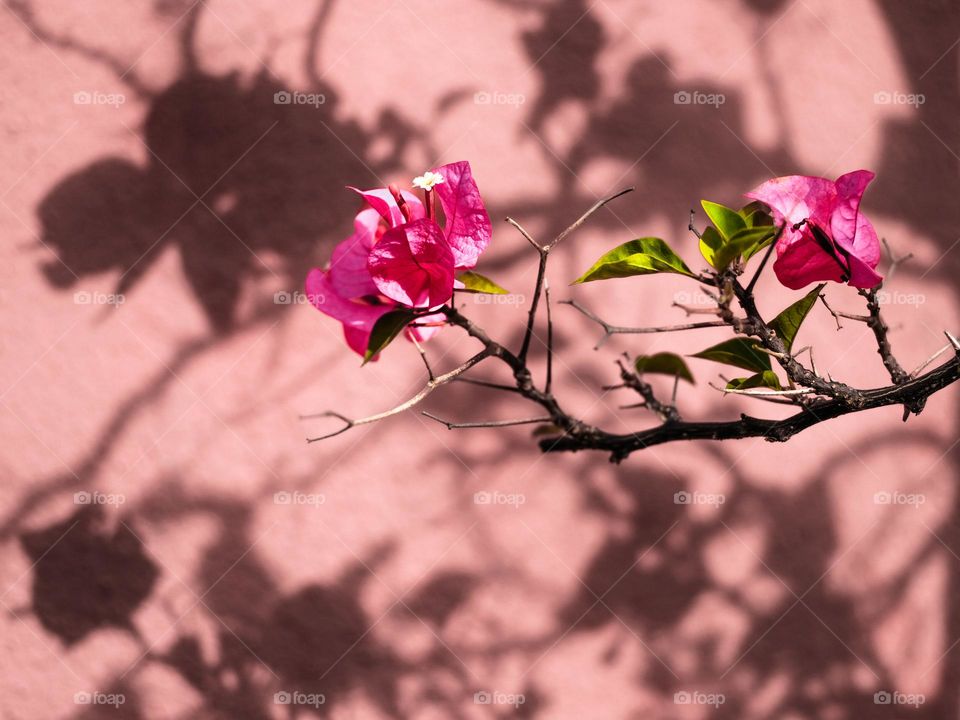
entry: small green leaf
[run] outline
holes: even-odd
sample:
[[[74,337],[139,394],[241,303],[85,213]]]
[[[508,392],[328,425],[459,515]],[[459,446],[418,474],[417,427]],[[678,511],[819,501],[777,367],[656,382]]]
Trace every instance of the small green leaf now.
[[[478,273],[471,271],[465,271],[456,278],[463,283],[465,287],[461,291],[476,293],[493,294],[508,294],[508,291],[490,279]]]
[[[755,341],[744,338],[735,338],[711,347],[693,355],[694,357],[743,368],[755,372],[763,372],[772,369],[770,356],[758,349]]]
[[[372,329],[363,361],[363,366],[390,344],[411,321],[415,319],[416,314],[409,310],[396,310],[385,313],[377,320]]]
[[[671,375],[685,380],[694,385],[695,383],[693,376],[683,358],[676,354],[668,352],[662,352],[651,355],[643,355],[636,357],[635,364],[636,371],[640,374],[649,373]]]
[[[724,241],[718,230],[712,226],[708,226],[701,235],[699,246],[700,251],[704,258],[710,265],[715,267],[715,255],[722,245]]]
[[[772,320],[769,325],[783,342],[788,352],[790,351],[801,325],[812,308],[826,283],[821,283],[802,298],[785,309]]]
[[[769,234],[757,243],[747,248],[743,252],[743,256],[744,264],[748,262],[750,258],[769,246],[777,237],[778,228],[774,226],[764,226],[760,225],[753,229],[757,230],[764,228],[769,228]]]
[[[768,210],[767,206],[757,201],[754,201],[743,207],[738,213],[744,218],[747,227],[757,227],[767,225],[773,225],[773,219]]]
[[[572,284],[577,284],[591,281],[659,273],[675,273],[695,277],[683,260],[661,239],[653,237],[646,237],[629,241],[602,255],[594,265]]]
[[[744,255],[755,247],[761,245],[772,237],[777,229],[771,226],[762,226],[757,228],[745,228],[737,232],[726,241],[721,249],[717,251],[715,259],[717,269],[723,269],[741,255]]]
[[[701,204],[708,217],[715,226],[722,236],[726,239],[730,238],[739,231],[745,229],[747,226],[743,217],[736,211],[723,205],[705,200],[701,200]]]
[[[726,385],[726,389],[743,390],[754,388],[766,387],[775,390],[782,390],[779,378],[776,373],[771,370],[762,372],[746,378],[739,378],[732,380]]]

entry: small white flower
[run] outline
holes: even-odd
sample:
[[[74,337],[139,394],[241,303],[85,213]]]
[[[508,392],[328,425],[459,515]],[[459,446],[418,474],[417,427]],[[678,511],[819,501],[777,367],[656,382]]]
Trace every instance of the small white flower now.
[[[433,189],[433,187],[444,182],[444,177],[439,173],[431,171],[424,172],[424,174],[413,179],[413,186],[428,191]]]

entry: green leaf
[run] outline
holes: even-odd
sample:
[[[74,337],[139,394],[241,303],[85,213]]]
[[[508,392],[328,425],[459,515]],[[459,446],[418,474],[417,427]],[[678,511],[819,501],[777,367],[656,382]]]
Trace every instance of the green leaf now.
[[[736,211],[723,205],[705,200],[701,200],[701,204],[708,217],[715,226],[722,236],[726,239],[730,238],[739,231],[747,227],[744,218]]]
[[[744,390],[754,388],[766,387],[775,390],[782,390],[779,378],[776,373],[771,370],[762,372],[746,378],[739,378],[732,380],[726,385],[726,389]]]
[[[676,354],[668,352],[662,352],[651,355],[642,355],[637,357],[634,363],[636,370],[640,374],[649,373],[671,375],[685,380],[692,384],[696,384],[693,376],[683,358]]]
[[[489,294],[508,294],[508,291],[490,279],[478,273],[471,271],[465,271],[456,278],[463,283],[465,288],[459,291]]]
[[[715,260],[717,269],[723,269],[737,258],[749,252],[752,256],[757,250],[752,249],[770,240],[777,229],[769,225],[756,228],[745,228],[732,235],[716,254]]]
[[[699,246],[700,251],[704,258],[710,265],[715,267],[715,254],[722,245],[724,241],[718,230],[712,226],[708,226],[701,235]]]
[[[396,310],[385,313],[377,320],[372,329],[363,361],[363,366],[390,344],[411,321],[415,319],[416,314],[409,310]]]
[[[711,347],[693,355],[694,357],[739,367],[756,372],[772,370],[770,356],[758,349],[755,341],[744,338],[735,338]]]
[[[744,218],[747,227],[757,227],[767,225],[773,225],[773,219],[768,210],[766,205],[758,201],[754,201],[743,207],[738,213]]]
[[[812,308],[826,283],[821,283],[801,299],[788,307],[775,317],[769,324],[770,328],[774,331],[783,342],[788,352],[790,351],[801,325]]]
[[[683,260],[661,239],[653,237],[646,237],[630,241],[619,246],[601,256],[596,263],[572,284],[577,284],[591,281],[659,273],[675,273],[695,277]]]
[[[743,257],[744,263],[748,262],[750,258],[769,246],[777,237],[778,228],[774,226],[759,226],[753,229],[769,228],[769,234],[760,241],[753,245],[747,248],[743,252]]]

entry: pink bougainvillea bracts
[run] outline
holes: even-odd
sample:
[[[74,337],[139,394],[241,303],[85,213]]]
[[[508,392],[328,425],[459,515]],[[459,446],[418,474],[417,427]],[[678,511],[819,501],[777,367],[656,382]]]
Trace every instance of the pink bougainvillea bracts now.
[[[792,289],[799,289],[811,283],[822,281],[846,282],[857,288],[869,289],[878,285],[883,279],[875,270],[880,258],[880,244],[872,224],[860,211],[861,197],[875,174],[866,170],[859,170],[844,175],[833,181],[824,178],[804,176],[784,176],[767,181],[745,195],[769,206],[777,223],[787,223],[776,247],[778,257],[773,269],[781,283]]]
[[[383,314],[398,308],[426,309],[439,307],[449,300],[457,283],[455,273],[474,268],[480,255],[489,243],[492,231],[491,224],[468,162],[462,161],[442,166],[415,179],[413,184],[423,192],[423,201],[413,193],[393,186],[368,190],[353,189],[365,200],[365,207],[356,215],[353,234],[337,245],[326,269],[315,268],[307,275],[306,286],[308,297],[319,310],[341,322],[348,345],[359,354],[365,354],[374,324]],[[443,315],[420,316],[417,327],[407,327],[408,336],[422,341],[434,334]],[[440,199],[443,216],[442,224],[436,213],[436,196]]]

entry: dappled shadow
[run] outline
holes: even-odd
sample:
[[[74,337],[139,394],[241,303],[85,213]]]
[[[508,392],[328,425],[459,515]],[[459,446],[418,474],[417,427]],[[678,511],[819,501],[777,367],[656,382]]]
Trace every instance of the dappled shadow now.
[[[105,519],[98,505],[90,505],[82,508],[66,519],[41,530],[25,533],[20,538],[22,548],[33,563],[31,610],[45,629],[57,636],[68,646],[80,641],[93,632],[110,627],[135,632],[131,617],[153,591],[159,572],[134,531],[126,523],[112,529],[104,527]]]
[[[263,71],[252,77],[203,70],[195,36],[204,5],[195,5],[181,26],[177,77],[159,90],[132,72],[124,82],[146,105],[143,125],[130,129],[146,147],[143,164],[107,154],[61,179],[44,194],[36,208],[43,242],[56,252],[39,263],[46,283],[62,291],[108,271],[117,277],[116,292],[134,295],[163,254],[175,252],[189,297],[207,321],[203,334],[174,348],[166,366],[118,405],[71,474],[42,478],[8,510],[0,537],[17,538],[31,568],[30,611],[44,630],[70,647],[109,627],[129,632],[145,653],[129,677],[152,665],[170,670],[197,694],[200,718],[274,718],[284,693],[323,697],[323,703],[290,704],[288,717],[330,716],[359,696],[385,717],[412,717],[430,707],[452,718],[469,717],[478,683],[468,665],[523,660],[524,666],[586,635],[611,639],[594,661],[598,667],[625,662],[631,648],[649,660],[634,682],[672,709],[673,695],[693,686],[726,694],[716,718],[758,717],[750,698],[778,685],[769,717],[894,717],[897,709],[876,706],[871,688],[893,688],[896,676],[874,649],[874,629],[903,599],[923,561],[943,548],[932,536],[903,570],[876,590],[866,617],[858,599],[822,581],[845,551],[829,489],[841,476],[848,448],[825,454],[815,472],[784,490],[758,486],[755,471],[732,472],[732,489],[712,515],[674,500],[698,478],[674,475],[640,453],[629,461],[629,472],[610,470],[601,456],[569,458],[583,519],[603,518],[601,542],[576,571],[579,582],[568,595],[543,603],[551,627],[533,637],[465,641],[457,619],[488,586],[534,592],[536,580],[438,568],[385,613],[394,630],[380,633],[367,591],[379,572],[390,567],[407,538],[399,530],[330,577],[316,573],[283,590],[279,572],[256,550],[258,518],[275,508],[265,499],[190,494],[189,475],[146,478],[158,489],[114,519],[89,506],[35,531],[21,527],[27,515],[78,487],[96,485],[114,444],[137,415],[154,406],[174,377],[235,334],[279,320],[285,307],[264,296],[245,310],[242,291],[268,276],[275,287],[297,290],[307,269],[325,260],[345,223],[342,185],[380,183],[379,177],[403,169],[408,149],[433,143],[431,133],[383,102],[370,131],[346,113],[334,86],[316,71],[317,46],[330,21],[331,2],[320,2],[308,35],[306,87],[292,88]],[[515,38],[538,80],[538,95],[524,108],[518,143],[535,143],[550,169],[549,196],[518,195],[495,212],[540,218],[554,234],[597,198],[581,179],[605,164],[623,168],[614,186],[638,185],[639,195],[595,217],[598,228],[625,238],[672,207],[742,190],[772,173],[814,172],[795,156],[786,119],[779,116],[775,139],[759,148],[747,141],[745,94],[732,83],[710,78],[680,81],[668,53],[639,47],[615,96],[600,99],[600,57],[610,42],[596,4],[494,1],[536,21]],[[912,280],[928,279],[956,285],[956,162],[943,147],[957,148],[957,68],[954,55],[934,63],[960,32],[948,2],[900,4],[880,1],[907,74],[931,100],[908,118],[885,123],[883,155],[868,205],[933,238],[944,257],[938,266],[900,271]],[[213,652],[195,629],[175,626],[180,610],[170,612],[172,638],[156,646],[137,632],[134,615],[155,598],[162,570],[150,556],[151,530],[179,532],[197,516],[213,523],[214,532],[188,581],[213,638]],[[762,577],[776,589],[774,600],[760,604],[747,587],[716,578],[708,554],[718,537],[737,544],[743,526],[764,536],[751,579]],[[502,478],[509,459],[529,450],[534,441],[528,428],[504,433],[497,452],[465,448],[424,458],[425,468],[462,477],[462,462],[484,478]],[[473,387],[431,399],[430,408],[458,421],[466,411],[505,415],[517,407],[510,396]],[[559,718],[561,689],[540,680],[526,682],[523,707],[492,710],[501,716]],[[940,665],[938,693],[912,717],[952,717],[960,690],[960,662],[951,655]],[[122,72],[124,64],[104,52],[46,31],[22,1],[10,5],[41,39]],[[584,110],[585,126],[563,150],[544,139],[565,104]],[[756,54],[765,53],[764,28],[788,7],[782,0],[743,0],[744,20],[758,23]],[[957,567],[950,566],[942,647],[960,636]],[[125,672],[106,685],[128,696],[123,717],[150,718]],[[942,439],[907,426],[889,443],[941,451]],[[960,551],[959,506],[936,529],[947,548]],[[597,388],[614,376],[595,356],[578,377]],[[430,648],[411,661],[404,640],[425,632]],[[731,636],[701,620],[710,613],[741,625]],[[276,103],[294,90],[324,99],[314,105]],[[558,330],[558,349],[576,352],[573,333]],[[310,489],[326,458],[297,480]],[[459,502],[444,519],[461,518],[476,509]],[[879,446],[866,440],[850,449],[868,458]],[[736,465],[723,447],[709,450],[724,467]],[[89,707],[74,718],[114,717],[108,711]],[[506,251],[490,267],[507,267],[521,256]],[[723,102],[685,102],[693,90]],[[609,478],[628,505],[610,499]],[[157,11],[178,14],[188,7],[173,3]]]

